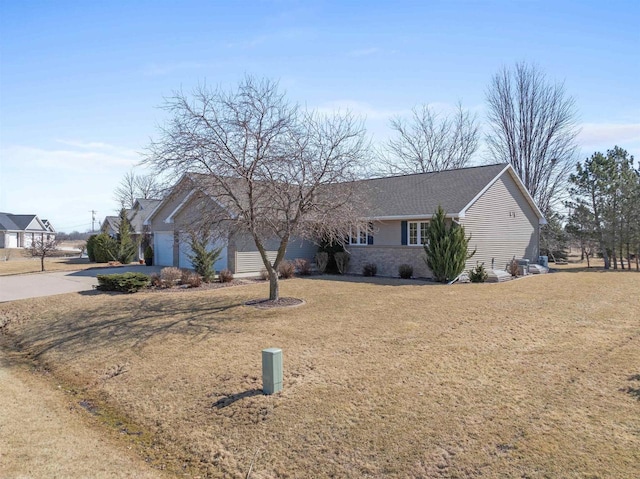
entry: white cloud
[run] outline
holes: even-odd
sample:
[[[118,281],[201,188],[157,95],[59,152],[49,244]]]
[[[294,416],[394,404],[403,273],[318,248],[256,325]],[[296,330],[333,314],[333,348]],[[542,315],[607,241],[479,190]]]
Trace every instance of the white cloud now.
[[[640,123],[614,124],[616,123],[585,123],[581,125],[581,130],[578,139],[584,148],[600,148],[604,145],[607,150],[617,145],[623,148],[631,148],[627,145],[633,145],[637,147],[640,143]]]
[[[73,140],[56,140],[62,147],[49,149],[25,145],[11,145],[1,150],[2,166],[0,173],[0,211],[6,211],[18,214],[36,214],[43,218],[49,219],[58,230],[85,229],[91,227],[91,217],[90,210],[97,210],[99,220],[116,211],[118,206],[113,199],[113,191],[124,175],[128,171],[140,161],[140,156],[132,149],[102,142],[92,142]]]
[[[140,161],[139,155],[133,150],[103,143],[95,142],[82,142],[71,140],[58,140],[56,142],[72,148],[56,149],[46,149],[28,146],[14,145],[3,149],[2,156],[22,166],[33,167],[35,172],[43,168],[48,170],[97,171],[104,171],[116,168],[130,168]]]

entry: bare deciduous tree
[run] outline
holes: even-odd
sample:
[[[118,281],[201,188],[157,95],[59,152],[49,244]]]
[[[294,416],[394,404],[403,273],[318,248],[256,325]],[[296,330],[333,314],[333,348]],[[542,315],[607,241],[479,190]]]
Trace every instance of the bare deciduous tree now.
[[[39,238],[34,238],[29,249],[30,253],[34,257],[39,257],[41,262],[41,271],[45,271],[45,266],[44,262],[46,257],[51,255],[53,252],[57,251],[58,242],[54,239],[48,239],[41,237],[37,237]]]
[[[389,173],[396,174],[406,174],[430,172],[465,167],[468,163],[478,147],[479,128],[476,116],[466,111],[459,104],[456,113],[441,118],[428,104],[413,108],[411,118],[407,120],[401,117],[397,117],[391,120],[391,126],[395,134],[382,149],[380,153],[382,163]]]
[[[577,150],[576,137],[579,131],[577,127],[577,115],[573,98],[567,95],[563,83],[551,84],[547,82],[545,74],[535,66],[519,63],[512,69],[505,68],[493,77],[486,95],[489,109],[488,118],[491,131],[487,136],[488,147],[493,160],[510,163],[518,174],[542,211],[547,214],[565,188],[567,179],[576,159]]]
[[[173,117],[160,131],[160,139],[150,145],[145,162],[159,172],[176,174],[195,173],[189,176],[199,189],[223,207],[224,214],[210,220],[230,228],[235,233],[251,235],[269,275],[271,300],[279,299],[278,267],[283,260],[288,243],[292,237],[314,240],[321,238],[342,242],[352,227],[359,224],[357,191],[352,183],[364,158],[366,148],[363,125],[349,114],[326,116],[303,110],[287,101],[275,82],[247,77],[232,91],[199,87],[189,97],[180,91],[166,101],[165,108]],[[270,261],[267,254],[268,248],[275,240],[277,252],[275,261]]]
[[[134,204],[136,199],[157,199],[162,197],[162,187],[155,177],[151,175],[138,175],[133,170],[125,174],[114,194],[114,199],[124,208],[131,209]]]

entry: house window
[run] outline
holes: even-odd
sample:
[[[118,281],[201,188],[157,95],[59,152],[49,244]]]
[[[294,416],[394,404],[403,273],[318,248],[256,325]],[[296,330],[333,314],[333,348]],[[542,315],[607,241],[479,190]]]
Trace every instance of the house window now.
[[[363,245],[372,244],[372,236],[367,234],[367,228],[357,228],[350,234],[349,239],[349,244],[356,245]]]
[[[426,243],[428,237],[427,233],[428,227],[429,222],[408,222],[408,245],[422,245]]]

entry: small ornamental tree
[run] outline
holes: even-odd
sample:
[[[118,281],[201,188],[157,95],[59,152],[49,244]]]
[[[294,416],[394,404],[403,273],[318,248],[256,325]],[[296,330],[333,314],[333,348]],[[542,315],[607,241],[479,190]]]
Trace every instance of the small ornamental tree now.
[[[57,250],[57,241],[53,239],[35,238],[32,242],[30,248],[30,252],[33,257],[39,257],[41,262],[41,271],[45,271],[45,267],[44,262],[45,258],[50,255]]]
[[[446,225],[445,212],[440,205],[428,226],[427,241],[424,245],[426,256],[425,260],[436,281],[441,282],[448,282],[454,279],[464,271],[466,261],[474,255],[476,251],[468,253],[468,245],[470,238],[465,235],[464,227],[453,223]]]
[[[200,275],[205,282],[211,282],[215,275],[214,265],[220,256],[223,247],[214,248],[210,248],[211,236],[204,228],[199,231],[189,233],[189,238],[188,243],[191,249],[191,254],[187,255],[191,262],[195,271]]]
[[[95,254],[95,244],[97,235],[94,234],[89,237],[86,244],[86,250],[88,258],[90,262],[94,262],[96,261]]]
[[[131,237],[131,229],[129,220],[125,209],[123,208],[119,213],[120,221],[118,235],[119,242],[118,247],[117,260],[123,264],[128,264],[132,262],[137,252],[137,246]]]

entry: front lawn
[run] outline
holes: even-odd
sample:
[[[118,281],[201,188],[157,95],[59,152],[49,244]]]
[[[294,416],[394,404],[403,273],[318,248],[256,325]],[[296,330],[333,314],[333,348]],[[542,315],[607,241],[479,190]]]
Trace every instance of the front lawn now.
[[[640,461],[640,378],[640,273],[594,272],[548,274],[500,284],[442,286],[374,279],[372,283],[317,278],[282,281],[281,295],[304,299],[305,305],[288,309],[256,309],[243,303],[267,295],[267,284],[169,294],[139,293],[133,295],[73,294],[0,304],[0,322],[11,320],[3,330],[18,348],[72,392],[69,401],[93,404],[104,418],[105,428],[118,430],[119,424],[139,433],[120,436],[152,462],[175,473],[215,477],[262,478],[291,477],[388,477],[392,478],[467,477],[635,477]],[[280,346],[284,357],[284,392],[273,396],[261,395],[260,350]]]

